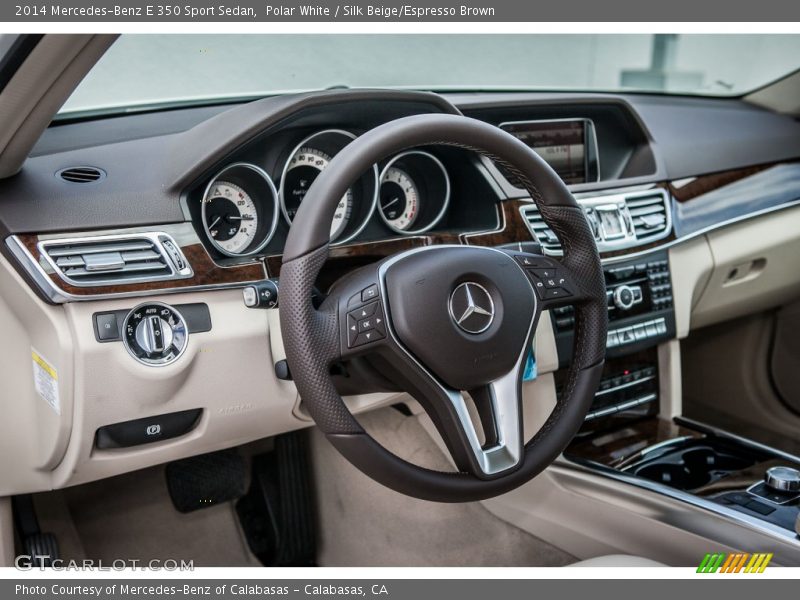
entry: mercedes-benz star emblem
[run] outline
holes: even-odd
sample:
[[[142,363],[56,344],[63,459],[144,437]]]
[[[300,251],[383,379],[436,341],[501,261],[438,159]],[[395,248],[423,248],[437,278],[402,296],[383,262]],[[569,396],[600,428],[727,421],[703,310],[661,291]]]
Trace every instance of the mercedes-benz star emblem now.
[[[449,302],[449,311],[452,319],[465,333],[478,334],[487,330],[494,320],[495,310],[494,304],[490,294],[483,286],[474,282],[465,282],[457,286],[451,295]]]

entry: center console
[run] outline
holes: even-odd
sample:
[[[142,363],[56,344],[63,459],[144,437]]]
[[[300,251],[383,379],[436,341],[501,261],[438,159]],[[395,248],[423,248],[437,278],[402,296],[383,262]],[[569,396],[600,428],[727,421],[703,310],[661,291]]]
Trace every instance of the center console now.
[[[663,251],[605,266],[609,322],[606,358],[602,379],[583,425],[564,455],[567,460],[615,478],[751,524],[756,523],[773,533],[797,541],[795,528],[800,519],[800,459],[784,453],[685,419],[666,420],[659,417],[660,379],[670,374],[659,372],[658,345],[676,336],[671,276],[667,253]],[[574,316],[571,306],[553,310],[551,316],[560,366],[569,364],[574,332]],[[565,368],[555,372],[557,396],[565,385]]]
[[[579,435],[585,436],[597,431],[613,428],[632,419],[639,419],[658,414],[659,401],[658,344],[675,337],[675,321],[672,293],[672,286],[667,253],[662,251],[649,254],[644,258],[614,263],[604,267],[607,295],[609,322],[605,367],[602,379],[594,401]],[[560,365],[565,366],[570,360],[574,331],[574,309],[567,305],[553,310],[551,315]],[[562,370],[556,374],[557,395],[561,390],[564,375]]]

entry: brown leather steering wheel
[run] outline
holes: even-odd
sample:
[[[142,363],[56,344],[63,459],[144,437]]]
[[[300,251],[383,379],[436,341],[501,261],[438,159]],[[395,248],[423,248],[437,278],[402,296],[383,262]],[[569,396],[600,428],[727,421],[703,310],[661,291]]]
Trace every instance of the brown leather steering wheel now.
[[[602,269],[594,239],[579,205],[557,175],[534,151],[512,136],[484,122],[453,115],[419,115],[391,121],[360,136],[336,155],[312,186],[294,218],[285,247],[279,295],[281,327],[287,358],[300,395],[313,419],[340,453],[371,478],[400,492],[423,499],[450,502],[475,501],[508,492],[535,477],[560,454],[578,430],[596,392],[604,360],[607,323],[606,293]],[[560,239],[565,255],[559,260],[538,255],[471,246],[434,246],[405,251],[346,276],[336,284],[318,310],[311,303],[313,285],[328,255],[330,226],[337,203],[359,176],[381,159],[408,148],[439,144],[456,146],[482,153],[509,169],[523,182],[546,222]],[[437,472],[414,465],[392,454],[366,433],[348,410],[329,376],[331,364],[365,354],[379,356],[387,376],[412,394],[428,412],[451,453],[459,472]],[[573,357],[560,400],[539,432],[528,443],[523,442],[521,388],[522,372],[541,311],[567,302],[576,308]],[[485,438],[481,444],[461,392],[469,392],[478,409]],[[541,279],[547,275],[556,277],[556,293]]]

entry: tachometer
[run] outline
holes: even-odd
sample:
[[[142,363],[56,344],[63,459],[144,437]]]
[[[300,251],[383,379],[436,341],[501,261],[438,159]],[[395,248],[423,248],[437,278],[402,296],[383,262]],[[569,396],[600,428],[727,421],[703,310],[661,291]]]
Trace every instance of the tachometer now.
[[[431,153],[418,149],[413,149],[396,155],[386,163],[380,177],[379,214],[388,228],[400,234],[418,234],[429,230],[441,222],[448,208],[450,193],[450,181],[448,173],[441,161]]]
[[[331,156],[321,150],[304,145],[289,160],[281,188],[283,196],[283,205],[286,217],[291,222],[308,190],[316,178],[329,164]],[[348,190],[338,204],[330,229],[330,239],[335,240],[341,235],[349,221],[353,210],[353,190]]]
[[[411,229],[419,213],[419,194],[416,184],[406,172],[396,167],[391,167],[386,170],[381,179],[379,209],[387,224],[394,228],[404,231]]]
[[[248,163],[236,163],[226,167],[209,183],[202,200],[202,221],[208,239],[215,248],[227,256],[244,256],[252,254],[263,248],[273,236],[277,223],[278,197],[272,181],[262,169]]]

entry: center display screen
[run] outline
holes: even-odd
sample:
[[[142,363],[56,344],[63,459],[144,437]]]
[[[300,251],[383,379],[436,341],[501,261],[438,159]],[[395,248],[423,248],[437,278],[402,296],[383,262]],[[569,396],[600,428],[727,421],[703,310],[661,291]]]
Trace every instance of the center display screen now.
[[[531,148],[550,165],[566,184],[585,183],[592,180],[589,175],[589,152],[588,143],[590,122],[584,119],[572,119],[568,120],[538,121],[507,123],[502,124],[501,128],[511,134]]]

